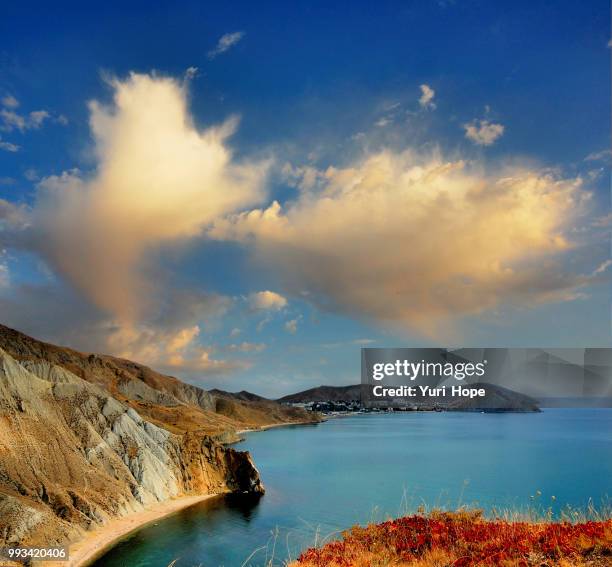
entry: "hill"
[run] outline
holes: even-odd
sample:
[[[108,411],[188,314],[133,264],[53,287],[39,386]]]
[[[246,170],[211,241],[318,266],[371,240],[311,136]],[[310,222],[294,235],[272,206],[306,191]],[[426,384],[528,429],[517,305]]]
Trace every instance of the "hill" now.
[[[283,403],[305,403],[331,401],[338,402],[344,401],[347,402],[361,400],[361,384],[348,386],[326,386],[324,385],[293,394],[285,396],[276,401]]]
[[[238,392],[233,393],[218,389],[212,389],[208,392],[215,396],[228,398],[242,401],[255,402],[267,402],[271,401],[271,400],[245,390]]]
[[[43,361],[64,369],[87,382],[101,387],[118,400],[134,409],[151,422],[178,434],[195,430],[211,435],[226,435],[228,431],[265,426],[275,424],[318,421],[318,416],[295,408],[288,408],[267,400],[265,404],[259,403],[265,399],[255,395],[230,397],[220,390],[210,392],[191,384],[187,384],[172,376],[165,375],[139,363],[102,354],[85,353],[40,341],[0,324],[0,348],[19,362],[29,364]]]
[[[84,531],[153,504],[179,496],[215,494],[226,492],[263,492],[263,486],[249,454],[222,445],[219,441],[235,438],[235,430],[277,423],[317,420],[316,415],[268,401],[251,401],[214,394],[134,362],[105,355],[89,354],[39,341],[12,329],[0,325],[0,545],[60,545],[80,537]]]
[[[535,399],[515,391],[494,384],[484,383],[479,383],[477,387],[485,389],[485,396],[476,398],[465,398],[453,397],[430,399],[419,396],[412,398],[410,405],[419,409],[431,409],[438,408],[450,411],[509,411],[524,412],[539,411],[538,403]],[[322,386],[300,392],[280,398],[278,402],[285,403],[341,402],[361,401],[361,384],[349,386]],[[381,408],[389,404],[382,399],[380,403]]]

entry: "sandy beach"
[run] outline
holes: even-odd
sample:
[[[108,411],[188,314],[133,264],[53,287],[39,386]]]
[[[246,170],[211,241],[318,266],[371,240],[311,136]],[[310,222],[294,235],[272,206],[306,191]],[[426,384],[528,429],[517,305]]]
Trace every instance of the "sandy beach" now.
[[[116,519],[101,527],[86,533],[82,539],[78,540],[69,546],[69,560],[64,562],[51,562],[47,561],[39,564],[48,567],[84,567],[92,562],[120,540],[132,532],[148,524],[212,497],[216,495],[209,495],[187,496],[174,499],[154,505],[140,512],[121,518]]]
[[[215,493],[210,495],[186,496],[159,503],[140,512],[110,521],[107,525],[102,526],[84,534],[83,538],[77,540],[69,545],[69,557],[68,561],[59,562],[51,561],[40,562],[37,564],[46,567],[85,567],[101,556],[110,548],[131,533],[155,521],[217,495]],[[245,429],[237,432],[237,434],[258,431],[264,431],[271,428],[298,425],[309,425],[313,422],[272,424],[254,429]]]

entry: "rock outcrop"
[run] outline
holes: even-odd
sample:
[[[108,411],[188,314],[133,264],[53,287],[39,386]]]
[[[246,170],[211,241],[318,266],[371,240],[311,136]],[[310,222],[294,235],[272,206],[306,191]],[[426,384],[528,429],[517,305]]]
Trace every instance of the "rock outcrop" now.
[[[107,374],[114,371],[104,359],[96,358],[81,366],[75,365],[58,351],[47,359],[20,345],[12,347],[23,356],[20,362],[0,347],[0,545],[62,543],[85,529],[179,495],[230,492],[263,492],[263,486],[249,454],[225,447],[198,429],[170,431],[159,418],[154,422],[143,417],[130,402],[132,396],[145,396],[150,409],[171,407],[194,411],[212,403],[204,391],[176,388],[169,391],[155,388],[155,376],[138,381],[124,381],[120,375],[109,381]],[[185,402],[179,399],[177,394],[186,395]],[[80,376],[71,371],[70,366],[79,371]]]

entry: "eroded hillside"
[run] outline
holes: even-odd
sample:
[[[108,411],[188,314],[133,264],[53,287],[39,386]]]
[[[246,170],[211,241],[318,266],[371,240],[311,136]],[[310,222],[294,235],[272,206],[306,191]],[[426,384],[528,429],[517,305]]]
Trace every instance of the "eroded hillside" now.
[[[278,423],[309,420],[317,417],[263,400],[252,402],[215,396],[206,391],[132,362],[102,355],[91,355],[41,342],[0,325],[0,545],[58,543],[74,538],[87,529],[176,496],[230,492],[263,492],[263,486],[249,454],[222,445],[219,441],[234,438],[237,429]]]

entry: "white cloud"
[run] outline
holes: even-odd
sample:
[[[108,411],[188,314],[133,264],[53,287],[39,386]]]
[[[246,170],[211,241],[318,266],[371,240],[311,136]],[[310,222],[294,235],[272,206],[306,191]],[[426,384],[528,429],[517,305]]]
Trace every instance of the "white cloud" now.
[[[193,374],[222,372],[245,367],[245,361],[218,360],[214,355],[215,348],[204,344],[199,330],[225,311],[231,299],[176,289],[154,261],[161,246],[164,250],[201,236],[203,229],[217,217],[253,204],[263,199],[263,182],[269,162],[236,161],[226,143],[236,126],[235,119],[199,132],[187,107],[187,84],[182,80],[134,74],[123,80],[111,80],[114,97],[110,106],[90,102],[90,125],[93,132],[95,165],[90,174],[74,170],[40,180],[32,209],[0,200],[0,245],[27,249],[38,254],[68,286],[64,287],[55,279],[49,281],[61,291],[61,317],[47,305],[51,294],[48,289],[21,286],[0,301],[0,311],[17,326],[34,332],[53,340],[64,338],[78,348],[106,352],[140,361],[163,370]],[[38,181],[38,174],[33,170],[23,173],[29,180]]]
[[[216,45],[214,49],[210,50],[208,53],[208,58],[213,59],[219,55],[227,51],[236,44],[243,38],[245,34],[241,31],[236,31],[238,32],[227,33],[221,36]]]
[[[251,309],[256,310],[266,310],[277,311],[283,308],[287,305],[287,300],[284,296],[272,291],[267,290],[249,294],[248,298]]]
[[[110,81],[114,91],[113,105],[106,107],[94,101],[90,103],[90,124],[95,144],[94,152],[97,162],[94,172],[88,176],[75,171],[45,178],[40,182],[33,214],[37,246],[52,267],[97,306],[122,321],[133,321],[151,305],[152,279],[144,276],[147,253],[162,245],[167,246],[199,235],[205,226],[219,216],[259,201],[262,197],[262,183],[267,163],[237,163],[225,143],[237,125],[234,120],[203,131],[196,130],[187,107],[187,98],[184,84],[169,78],[132,74],[125,80]]]
[[[4,199],[0,199],[0,237],[5,233],[13,232],[22,230],[27,227],[29,221],[27,208],[22,205],[17,205]]]
[[[323,173],[326,183],[317,191],[302,193],[284,208],[277,203],[218,221],[209,233],[217,239],[232,239],[252,245],[256,261],[276,271],[285,291],[296,296],[307,290],[306,298],[321,308],[436,335],[460,317],[478,314],[502,305],[526,306],[575,298],[575,290],[589,282],[588,277],[564,271],[558,262],[573,248],[568,236],[577,216],[584,211],[591,195],[582,189],[580,179],[564,179],[526,167],[486,173],[474,163],[469,169],[463,161],[447,161],[438,156],[422,156],[410,151],[400,152],[384,151],[342,168],[329,168]]]
[[[1,291],[10,287],[10,274],[8,266],[4,262],[0,261],[0,291]]]
[[[44,110],[40,110],[38,111],[34,111],[29,113],[28,127],[32,129],[37,129],[41,127],[45,120],[50,117],[50,113]]]
[[[435,95],[435,91],[429,85],[425,84],[420,84],[421,95],[419,101],[420,106],[425,109],[435,109],[436,105],[433,101]]]
[[[7,132],[17,130],[22,133],[28,130],[37,130],[41,128],[46,121],[51,119],[55,122],[64,125],[68,124],[68,120],[63,114],[53,117],[49,111],[42,109],[23,114],[18,113],[16,109],[20,106],[19,102],[13,95],[5,95],[0,101],[2,108],[0,110],[0,130]]]
[[[21,147],[17,145],[10,142],[4,141],[3,141],[1,137],[0,138],[0,150],[8,151],[9,152],[14,153],[19,151],[20,148]]]
[[[4,108],[0,110],[0,127],[3,131],[10,132],[16,129],[23,133],[27,130],[39,129],[50,116],[49,112],[45,110],[39,110],[30,112],[28,115],[20,115],[14,110]]]
[[[31,182],[34,182],[39,180],[40,178],[35,168],[29,168],[23,174],[25,179]]]
[[[241,329],[237,328],[233,328],[230,332],[229,336],[232,338],[238,337],[241,333]]]
[[[612,259],[610,259],[603,262],[593,271],[592,276],[595,276],[606,272],[612,265]]]
[[[185,72],[185,79],[187,80],[191,80],[197,76],[198,72],[198,67],[192,66],[190,66]]]
[[[227,346],[227,350],[231,352],[250,353],[258,353],[263,351],[266,347],[266,343],[253,343],[244,341],[244,342],[236,344],[231,344]]]
[[[4,96],[0,101],[0,102],[4,107],[13,109],[18,107],[19,106],[19,102],[14,96],[9,94],[9,95]]]
[[[297,316],[299,317],[293,319],[286,322],[284,327],[287,332],[291,334],[296,334],[298,327],[298,325],[302,318],[301,316]]]
[[[476,120],[463,126],[465,133],[465,137],[473,142],[474,144],[484,146],[490,146],[503,135],[505,128],[502,124],[494,123],[484,120]]]
[[[612,149],[602,149],[604,150],[593,152],[591,153],[584,158],[584,161],[609,161],[612,157]]]

